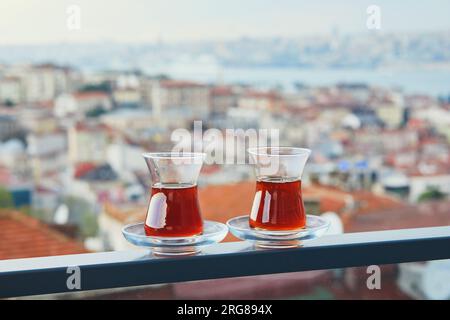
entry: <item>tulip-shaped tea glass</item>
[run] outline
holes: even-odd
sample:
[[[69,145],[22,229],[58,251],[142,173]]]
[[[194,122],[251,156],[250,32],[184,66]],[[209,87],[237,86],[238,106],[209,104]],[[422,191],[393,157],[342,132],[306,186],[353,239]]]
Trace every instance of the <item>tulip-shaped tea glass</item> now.
[[[306,226],[306,216],[302,197],[301,182],[302,174],[307,160],[311,152],[310,149],[289,147],[262,147],[258,148],[250,148],[248,152],[255,169],[256,179],[256,191],[249,219],[249,224],[251,228],[260,230],[275,231],[286,231],[302,229]]]
[[[301,247],[304,242],[320,237],[325,233],[329,225],[327,221],[319,216],[313,215],[306,215],[302,198],[301,179],[306,162],[310,154],[310,149],[286,147],[263,147],[248,149],[250,159],[254,166],[257,180],[256,185],[256,190],[250,215],[240,216],[228,220],[227,224],[232,234],[242,240],[253,242],[257,248],[270,249]]]
[[[150,199],[145,222],[130,224],[122,228],[122,234],[132,244],[142,247],[150,248],[153,254],[165,256],[195,254],[201,251],[204,247],[215,244],[223,240],[228,232],[227,225],[214,221],[202,220],[198,198],[197,181],[205,155],[201,153],[179,152],[160,152],[158,153],[147,153],[143,155],[150,171],[152,180]]]
[[[143,155],[150,171],[152,180],[151,193],[144,229],[147,236],[168,237],[188,237],[201,234],[203,230],[203,225],[198,198],[197,185],[197,180],[205,157],[205,153],[177,152],[164,152],[160,153],[146,153]]]

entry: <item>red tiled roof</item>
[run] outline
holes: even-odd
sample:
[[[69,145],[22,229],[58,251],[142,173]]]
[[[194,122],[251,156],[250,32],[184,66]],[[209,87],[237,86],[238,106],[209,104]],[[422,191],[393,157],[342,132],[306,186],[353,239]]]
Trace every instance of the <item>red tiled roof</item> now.
[[[54,102],[53,100],[50,100],[46,101],[42,101],[35,104],[41,108],[45,108],[50,110],[51,109],[54,107]]]
[[[238,215],[248,214],[250,212],[255,191],[255,184],[251,182],[239,182],[241,183],[222,185],[211,185],[199,189],[199,199],[203,215],[207,218],[223,222]]]
[[[36,193],[49,194],[53,194],[54,192],[53,190],[43,185],[39,184],[38,186],[37,184],[34,190]]]
[[[395,229],[414,228],[450,225],[450,201],[439,201],[420,204],[415,206],[411,205],[387,209],[383,209],[365,214],[350,216],[345,223],[345,228],[346,232],[356,232],[373,231]]]
[[[259,99],[263,99],[276,100],[281,98],[279,94],[277,92],[271,91],[258,91],[250,90],[246,92],[245,92],[244,96],[246,97]]]
[[[75,178],[78,178],[84,175],[92,170],[96,168],[96,164],[88,162],[84,162],[86,163],[80,163],[76,165],[74,175]]]
[[[323,212],[331,211],[333,212],[340,213],[345,208],[346,204],[346,198],[351,197],[350,194],[344,191],[337,188],[329,187],[314,184],[302,188],[303,199],[312,198],[318,198],[320,205],[320,211]]]
[[[101,123],[100,124],[96,123],[82,122],[78,122],[75,126],[76,131],[87,132],[96,133],[100,132],[104,132],[109,135],[113,135],[116,131],[116,130],[108,125]]]
[[[12,177],[11,178],[11,173],[6,167],[2,166],[0,166],[0,185],[9,185],[11,181]]]
[[[230,96],[234,94],[232,88],[227,86],[216,86],[218,87],[213,87],[211,91],[211,95],[216,96]]]
[[[414,118],[410,118],[407,124],[407,126],[410,128],[420,128],[424,126],[425,125],[425,121],[421,119]]]
[[[389,196],[379,195],[374,194],[368,191],[361,190],[352,192],[352,195],[357,203],[356,204],[357,208],[355,210],[357,214],[364,214],[376,211],[391,209],[395,210],[399,208],[404,208],[405,204],[399,200]]]
[[[43,223],[36,219],[17,211],[7,210],[0,210],[0,260],[59,255],[84,253],[88,252],[81,244],[68,238],[62,234],[52,229]]]
[[[73,94],[74,98],[82,100],[83,99],[89,99],[96,98],[94,99],[101,98],[108,98],[108,94],[102,91],[87,91],[85,92],[77,92]]]
[[[145,206],[137,206],[129,208],[125,208],[117,206],[110,202],[106,201],[104,204],[104,212],[109,216],[125,224],[140,222],[145,220],[147,210]]]
[[[42,69],[59,70],[68,71],[72,70],[70,67],[66,66],[58,65],[51,63],[41,63],[43,64],[38,64],[33,66],[34,69]]]
[[[6,76],[2,78],[0,78],[1,83],[2,82],[17,82],[21,80],[19,77],[15,76]]]

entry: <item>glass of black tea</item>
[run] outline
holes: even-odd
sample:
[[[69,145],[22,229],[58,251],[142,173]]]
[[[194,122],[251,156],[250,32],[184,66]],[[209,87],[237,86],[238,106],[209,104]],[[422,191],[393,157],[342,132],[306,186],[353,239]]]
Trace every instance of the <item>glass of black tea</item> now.
[[[254,165],[257,182],[253,204],[249,220],[250,227],[261,230],[280,231],[296,230],[304,228],[306,224],[306,215],[302,195],[302,181],[301,179],[304,168],[311,151],[309,149],[289,147],[261,147],[248,149],[251,163]]]
[[[147,236],[170,237],[187,237],[201,234],[203,230],[203,223],[198,199],[197,180],[205,157],[205,153],[185,152],[157,152],[155,153],[145,153],[143,155],[151,174],[152,182],[150,193],[150,199],[144,228]]]

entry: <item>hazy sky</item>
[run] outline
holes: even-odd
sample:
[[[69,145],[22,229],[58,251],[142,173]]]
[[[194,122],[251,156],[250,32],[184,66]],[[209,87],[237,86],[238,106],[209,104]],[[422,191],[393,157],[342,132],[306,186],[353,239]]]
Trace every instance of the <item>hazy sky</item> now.
[[[357,33],[366,32],[366,8],[373,3],[380,6],[382,15],[381,20],[382,32],[407,31],[450,30],[450,1],[446,0],[389,0],[339,0],[317,0],[313,1],[289,0],[158,0],[0,0],[0,44],[21,44],[36,43],[105,41],[136,42],[153,41],[160,37],[166,41],[210,39],[225,39],[243,36],[293,36],[328,33],[335,25],[342,33]],[[67,28],[67,7],[74,4],[81,8],[81,30],[71,31]]]

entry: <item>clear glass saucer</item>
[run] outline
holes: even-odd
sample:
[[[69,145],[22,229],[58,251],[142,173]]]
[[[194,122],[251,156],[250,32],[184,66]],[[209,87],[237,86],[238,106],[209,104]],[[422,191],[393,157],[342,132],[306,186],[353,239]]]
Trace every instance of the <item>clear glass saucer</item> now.
[[[168,237],[146,236],[144,228],[144,223],[131,224],[123,227],[122,232],[127,241],[137,246],[150,248],[155,255],[184,255],[195,254],[201,251],[201,248],[210,245],[218,243],[222,241],[228,233],[228,229],[226,225],[218,222],[205,220],[203,224],[203,232],[202,234],[189,237]]]
[[[257,247],[266,248],[292,248],[301,246],[306,241],[315,239],[323,235],[327,230],[329,226],[329,222],[320,216],[311,215],[307,215],[306,223],[306,227],[302,229],[294,230],[273,231],[249,228],[249,216],[246,215],[233,218],[227,221],[227,225],[231,233],[236,237],[242,240],[254,242]]]

